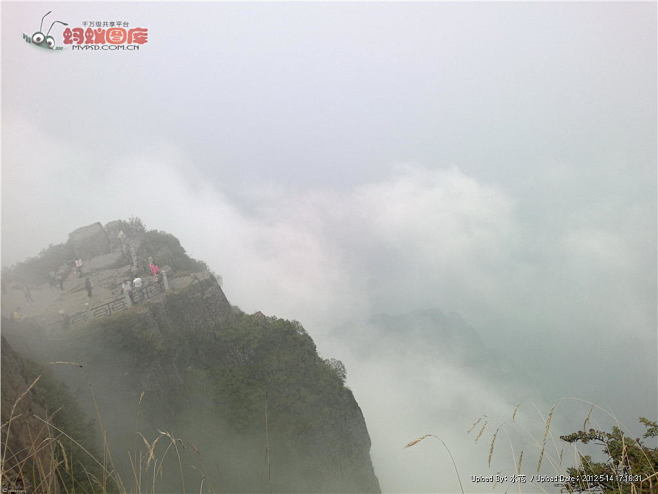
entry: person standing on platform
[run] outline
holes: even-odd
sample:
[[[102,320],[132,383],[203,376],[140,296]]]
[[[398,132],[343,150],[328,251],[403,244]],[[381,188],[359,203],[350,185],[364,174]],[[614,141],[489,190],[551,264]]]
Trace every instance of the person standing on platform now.
[[[92,284],[89,278],[90,277],[86,277],[85,284],[85,288],[87,291],[88,296],[91,300],[92,294]]]
[[[143,282],[142,278],[138,276],[133,280],[133,284],[134,290],[140,294],[142,300],[145,299],[145,295],[143,289]]]

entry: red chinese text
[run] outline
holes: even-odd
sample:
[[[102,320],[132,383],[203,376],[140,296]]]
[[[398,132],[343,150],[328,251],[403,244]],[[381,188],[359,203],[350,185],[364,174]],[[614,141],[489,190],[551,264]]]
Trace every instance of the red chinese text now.
[[[116,45],[123,44],[144,44],[148,42],[148,28],[134,28],[128,29],[120,27],[113,27],[108,29],[96,28],[95,29],[89,28],[84,29],[79,27],[71,28],[67,27],[63,32],[63,44],[112,44]]]

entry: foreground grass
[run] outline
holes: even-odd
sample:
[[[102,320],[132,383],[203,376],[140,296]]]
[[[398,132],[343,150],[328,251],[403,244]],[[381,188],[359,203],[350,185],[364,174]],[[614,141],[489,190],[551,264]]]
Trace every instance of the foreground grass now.
[[[182,450],[193,451],[200,457],[198,450],[167,431],[160,431],[151,440],[137,432],[140,447],[128,453],[131,474],[125,480],[119,473],[113,460],[107,433],[99,419],[102,442],[102,453],[98,454],[78,441],[53,423],[52,416],[44,417],[23,412],[17,413],[20,404],[40,380],[39,375],[18,397],[12,405],[7,422],[2,423],[0,471],[3,492],[53,494],[74,493],[114,494],[155,493],[161,491],[167,457],[174,455],[178,468],[179,482],[182,494],[187,492],[183,467]],[[198,474],[194,492],[216,492],[206,482],[207,477],[202,466],[195,464],[191,466]],[[22,441],[13,441],[19,433]]]
[[[646,429],[643,438],[633,438],[627,433],[613,413],[595,404],[576,398],[564,398],[551,407],[546,416],[531,402],[541,421],[531,421],[532,428],[520,422],[521,403],[515,406],[510,419],[492,427],[486,414],[477,418],[467,432],[477,443],[485,434],[489,434],[487,463],[493,488],[500,483],[506,492],[513,489],[518,492],[555,492],[611,494],[658,494],[658,447],[651,447],[645,443],[658,437],[658,423],[644,418],[639,419]],[[564,402],[578,402],[588,407],[580,430],[571,434],[555,436],[553,424],[559,407]],[[450,456],[460,490],[465,493],[454,456],[447,445],[440,437],[433,434],[426,434],[406,444],[405,448],[412,447],[431,437],[440,441]],[[506,438],[510,448],[510,455],[497,453],[498,440],[501,435]],[[611,432],[607,432],[596,420],[599,415],[611,424]],[[573,466],[565,465],[565,452],[573,454]],[[496,461],[507,466],[495,472],[490,467]]]

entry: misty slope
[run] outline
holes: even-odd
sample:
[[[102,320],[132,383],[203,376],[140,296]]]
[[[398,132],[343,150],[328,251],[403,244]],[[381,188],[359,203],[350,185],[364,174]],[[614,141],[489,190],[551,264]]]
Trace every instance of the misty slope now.
[[[343,353],[353,367],[358,367],[362,363],[386,367],[405,388],[415,387],[417,391],[437,389],[437,382],[453,382],[458,379],[477,389],[481,385],[494,390],[499,397],[509,400],[510,406],[526,399],[540,399],[532,378],[507,355],[495,351],[486,345],[477,331],[457,313],[446,313],[433,308],[412,311],[399,314],[377,314],[362,322],[356,322],[334,329],[330,341],[337,342],[345,339],[345,335],[349,334],[350,344]],[[445,399],[435,402],[436,408],[447,414]],[[473,411],[474,417],[485,412],[479,409]],[[440,418],[439,422],[448,418],[436,413],[435,417]],[[404,379],[410,380],[414,385],[404,384]],[[352,331],[350,327],[358,327],[360,331]]]
[[[370,440],[363,415],[351,391],[345,387],[340,365],[319,358],[314,342],[299,323],[257,314],[249,315],[230,305],[214,276],[199,271],[188,284],[182,270],[170,269],[173,288],[162,295],[112,315],[57,329],[44,328],[37,316],[19,322],[6,322],[3,332],[16,348],[40,362],[65,361],[80,362],[84,367],[68,365],[52,366],[56,376],[70,387],[88,418],[95,417],[107,433],[116,466],[125,478],[131,476],[127,452],[138,450],[144,442],[138,433],[150,442],[166,432],[182,440],[179,446],[183,464],[180,471],[173,452],[165,462],[159,492],[180,492],[185,484],[197,486],[201,476],[209,490],[227,492],[380,492],[370,458]],[[158,261],[158,252],[173,252],[161,242],[172,238],[161,233],[142,244],[145,255],[153,255]],[[169,267],[180,263],[184,250],[166,260]],[[19,271],[33,273],[24,264]]]
[[[381,340],[384,345],[394,341],[404,342],[407,349],[414,352],[436,352],[441,358],[451,360],[459,358],[464,359],[467,363],[476,364],[490,363],[491,358],[476,331],[470,326],[458,315],[453,313],[447,315],[437,309],[426,309],[400,314],[379,314],[372,317],[370,323],[379,330]]]
[[[514,373],[511,365],[494,354],[483,342],[478,332],[463,319],[459,314],[453,313],[446,314],[437,309],[424,309],[398,314],[376,314],[359,326],[365,326],[368,330],[354,334],[356,349],[365,355],[379,355],[394,349],[398,356],[405,356],[457,364],[474,372],[485,373],[493,378],[511,379]],[[350,330],[346,327],[335,330],[336,336]]]

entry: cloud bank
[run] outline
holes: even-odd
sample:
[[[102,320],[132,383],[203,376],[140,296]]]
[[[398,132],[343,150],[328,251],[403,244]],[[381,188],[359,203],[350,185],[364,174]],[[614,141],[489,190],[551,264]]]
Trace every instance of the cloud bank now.
[[[316,340],[321,355],[342,358],[348,366],[348,381],[363,409],[373,440],[373,458],[384,489],[390,492],[428,491],[438,487],[448,492],[456,488],[452,468],[437,445],[422,445],[432,450],[401,450],[406,442],[425,433],[439,433],[450,445],[466,475],[486,473],[486,446],[473,444],[465,433],[471,421],[484,413],[496,418],[509,415],[517,400],[535,395],[545,407],[559,396],[573,394],[616,407],[628,422],[636,412],[650,414],[651,399],[655,399],[655,353],[621,364],[635,353],[633,344],[618,345],[620,340],[655,346],[654,317],[648,296],[655,285],[646,269],[653,235],[635,227],[632,217],[623,229],[614,222],[601,222],[587,207],[572,211],[556,228],[549,224],[550,210],[529,223],[524,207],[527,202],[501,185],[476,179],[456,166],[432,168],[418,164],[392,166],[379,180],[358,184],[346,190],[312,188],[301,191],[274,183],[254,182],[237,192],[205,182],[182,150],[171,143],[154,143],[138,154],[95,157],[91,152],[64,144],[23,120],[8,125],[3,185],[3,263],[13,263],[49,244],[65,240],[67,232],[85,223],[140,216],[148,227],[173,232],[193,256],[204,260],[221,276],[229,299],[244,310],[300,320]],[[364,359],[350,342],[377,337],[377,329],[366,321],[376,313],[399,314],[427,307],[459,313],[474,325],[490,350],[528,374],[528,384],[537,376],[547,380],[539,389],[520,389],[516,397],[495,388],[488,378],[458,363],[426,358],[416,360],[393,349]],[[633,375],[641,376],[642,399],[632,389],[613,397],[603,386],[622,382]],[[621,363],[603,362],[596,354],[620,352]],[[586,383],[593,375],[602,376],[600,389]],[[573,346],[585,342],[597,353],[581,351]]]

